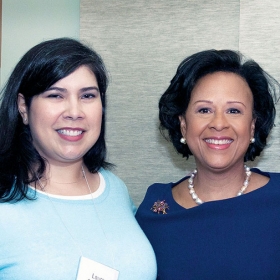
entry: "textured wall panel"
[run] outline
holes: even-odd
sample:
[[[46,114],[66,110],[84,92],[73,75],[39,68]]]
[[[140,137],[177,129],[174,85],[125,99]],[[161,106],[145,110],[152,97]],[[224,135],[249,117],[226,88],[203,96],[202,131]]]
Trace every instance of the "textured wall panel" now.
[[[242,0],[240,4],[240,51],[257,61],[264,69],[279,81],[280,81],[280,16],[280,1],[268,0]],[[275,126],[269,139],[267,148],[263,152],[261,157],[253,164],[262,169],[279,172],[280,170],[280,119],[280,105],[278,101],[277,106],[278,115],[276,119]]]
[[[126,0],[111,1],[97,0],[81,0],[81,8],[80,39],[90,43],[102,56],[110,72],[111,78],[108,95],[107,139],[109,154],[109,160],[117,165],[115,172],[125,181],[136,204],[141,201],[148,186],[154,182],[166,182],[179,180],[188,170],[193,170],[194,164],[191,159],[187,162],[177,155],[170,143],[166,142],[158,132],[158,99],[168,85],[182,59],[195,52],[211,48],[222,49],[238,49],[239,44],[240,10],[240,1],[224,1],[216,0],[210,1],[174,0],[148,1],[140,0],[136,1]]]

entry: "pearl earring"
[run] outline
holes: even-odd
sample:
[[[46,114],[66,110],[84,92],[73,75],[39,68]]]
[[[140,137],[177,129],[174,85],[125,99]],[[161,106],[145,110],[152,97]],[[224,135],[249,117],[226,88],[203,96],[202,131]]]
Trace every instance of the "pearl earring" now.
[[[180,139],[180,143],[185,144],[187,143],[186,139],[183,137]]]
[[[254,137],[250,139],[250,143],[253,143],[251,144],[255,143],[255,138]]]

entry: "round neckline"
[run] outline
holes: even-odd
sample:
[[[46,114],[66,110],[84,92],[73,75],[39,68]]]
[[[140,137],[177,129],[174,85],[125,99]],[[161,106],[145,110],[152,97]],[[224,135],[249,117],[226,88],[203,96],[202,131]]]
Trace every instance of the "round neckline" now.
[[[273,182],[270,173],[260,171],[259,169],[254,168],[253,167],[251,171],[255,173],[260,174],[269,178],[269,180],[266,184],[261,187],[244,194],[240,196],[236,196],[234,197],[217,200],[210,201],[206,201],[202,204],[198,205],[188,208],[186,208],[180,205],[174,198],[172,192],[172,188],[176,186],[185,180],[186,180],[191,176],[187,176],[183,178],[177,182],[176,183],[172,183],[171,187],[169,190],[173,201],[176,205],[182,209],[189,210],[193,209],[197,209],[203,207],[203,205],[208,205],[212,204],[223,203],[231,201],[235,199],[242,199],[248,197],[248,195],[253,195],[259,192],[260,191],[266,190],[267,187],[269,187],[269,183]],[[254,172],[257,171],[259,172]]]
[[[28,187],[33,191],[34,191],[39,194],[45,196],[49,196],[47,197],[63,200],[91,200],[99,197],[104,193],[106,186],[105,180],[103,176],[100,172],[97,172],[99,176],[100,180],[100,183],[97,189],[97,190],[92,193],[87,194],[83,195],[72,196],[60,195],[51,194],[38,189],[33,187],[29,185]]]

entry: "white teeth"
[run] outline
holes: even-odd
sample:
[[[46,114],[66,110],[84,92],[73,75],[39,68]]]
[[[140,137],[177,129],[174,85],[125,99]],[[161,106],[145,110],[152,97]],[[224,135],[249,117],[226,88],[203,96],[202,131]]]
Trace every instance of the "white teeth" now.
[[[215,139],[206,139],[205,141],[208,143],[218,145],[228,144],[232,142],[232,140],[226,139],[219,140]]]
[[[77,136],[83,133],[82,132],[81,130],[71,130],[61,129],[63,130],[58,130],[59,133],[62,134],[69,136]]]

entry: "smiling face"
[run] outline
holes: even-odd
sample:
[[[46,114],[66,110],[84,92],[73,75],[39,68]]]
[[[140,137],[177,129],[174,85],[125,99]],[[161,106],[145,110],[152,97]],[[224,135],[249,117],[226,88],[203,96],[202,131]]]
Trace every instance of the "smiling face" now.
[[[24,123],[29,125],[32,136],[34,146],[42,157],[48,160],[49,163],[57,164],[81,161],[86,152],[95,144],[100,134],[102,118],[102,103],[97,81],[95,76],[89,68],[85,66],[81,66],[71,74],[52,85],[49,89],[42,93],[33,97],[29,110],[26,106],[24,97],[19,93],[18,102],[19,110],[23,118]]]
[[[181,131],[187,143],[195,158],[197,166],[213,169],[225,169],[234,165],[243,163],[244,156],[250,143],[250,138],[254,137],[254,127],[255,121],[253,118],[253,95],[246,81],[241,77],[233,73],[221,72],[206,75],[198,81],[192,92],[190,101],[184,116],[180,116]]]

